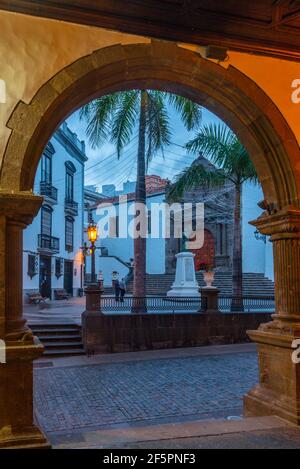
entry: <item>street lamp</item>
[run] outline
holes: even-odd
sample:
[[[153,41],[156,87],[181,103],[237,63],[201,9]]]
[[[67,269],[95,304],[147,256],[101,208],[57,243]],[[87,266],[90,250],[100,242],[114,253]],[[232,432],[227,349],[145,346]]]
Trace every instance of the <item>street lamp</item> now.
[[[96,247],[95,246],[95,242],[97,241],[98,237],[97,227],[95,223],[91,222],[93,223],[90,223],[87,229],[87,232],[88,238],[91,244],[90,250],[91,254],[91,282],[92,284],[96,284],[95,263],[95,251]]]
[[[265,244],[266,242],[266,235],[261,234],[257,229],[254,231],[254,235],[256,240],[260,240],[264,242]]]

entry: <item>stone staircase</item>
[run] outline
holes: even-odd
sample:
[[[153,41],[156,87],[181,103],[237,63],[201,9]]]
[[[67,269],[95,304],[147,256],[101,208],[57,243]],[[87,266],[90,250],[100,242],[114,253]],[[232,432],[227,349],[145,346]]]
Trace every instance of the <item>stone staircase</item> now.
[[[261,273],[243,273],[243,288],[244,296],[274,296],[274,283]],[[167,291],[171,289],[171,286],[174,281],[175,275],[174,273],[170,274],[147,274],[146,278],[147,286],[147,294],[149,295],[158,296],[165,295]],[[232,276],[231,272],[216,271],[213,285],[219,288],[220,292],[220,296],[228,296],[232,295]],[[203,272],[196,272],[196,277],[200,287],[204,287]],[[127,286],[127,293],[132,294],[132,281]],[[112,294],[114,293],[112,288],[105,288],[104,293],[107,294]]]
[[[66,356],[83,355],[85,354],[81,337],[81,327],[75,324],[31,324],[30,327],[33,332],[41,341],[45,348],[43,355],[43,357],[59,357]]]

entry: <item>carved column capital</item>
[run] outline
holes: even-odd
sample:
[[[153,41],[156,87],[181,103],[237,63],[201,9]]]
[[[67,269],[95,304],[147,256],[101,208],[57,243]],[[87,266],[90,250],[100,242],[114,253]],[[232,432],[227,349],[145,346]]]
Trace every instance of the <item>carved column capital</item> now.
[[[2,215],[6,217],[7,221],[20,224],[24,228],[31,223],[33,219],[37,214],[41,206],[43,201],[43,197],[35,195],[30,192],[4,192],[0,191],[0,216]]]
[[[271,236],[270,240],[273,241],[283,239],[300,239],[300,209],[292,206],[288,206],[272,214],[265,212],[257,219],[249,223],[253,225],[263,234]]]

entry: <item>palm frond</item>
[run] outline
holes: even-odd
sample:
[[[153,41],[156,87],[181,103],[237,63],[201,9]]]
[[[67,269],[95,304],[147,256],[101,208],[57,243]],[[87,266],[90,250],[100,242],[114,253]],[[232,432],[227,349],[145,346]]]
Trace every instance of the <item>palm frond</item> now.
[[[129,143],[133,133],[136,123],[138,115],[138,106],[137,108],[138,101],[139,91],[135,90],[123,92],[121,98],[118,103],[118,108],[114,114],[113,121],[111,127],[111,131],[110,140],[116,147],[118,158],[120,157],[122,149]]]
[[[202,118],[202,111],[201,106],[195,103],[187,98],[171,93],[164,93],[169,102],[181,116],[183,122],[187,129],[187,130],[191,130],[196,127],[200,126]]]
[[[147,135],[147,140],[146,163],[148,164],[152,159],[155,153],[160,150],[163,152],[164,147],[170,144],[171,132],[168,114],[164,99],[163,93],[156,91],[149,91],[148,95],[146,131]]]
[[[186,144],[187,151],[194,153],[201,152],[215,164],[221,168],[227,163],[230,146],[235,137],[232,131],[224,125],[208,124],[210,125],[204,125],[197,133],[195,137]]]
[[[92,148],[100,147],[109,137],[112,118],[115,110],[121,97],[121,93],[119,92],[103,96],[87,104],[80,109],[80,119],[85,120],[87,124],[86,133]]]
[[[177,201],[182,199],[185,191],[195,189],[204,188],[208,188],[220,186],[224,184],[226,180],[226,176],[222,169],[216,170],[208,170],[205,168],[195,160],[192,165],[186,168],[176,177],[175,182],[171,187],[168,193],[168,199],[173,201]]]

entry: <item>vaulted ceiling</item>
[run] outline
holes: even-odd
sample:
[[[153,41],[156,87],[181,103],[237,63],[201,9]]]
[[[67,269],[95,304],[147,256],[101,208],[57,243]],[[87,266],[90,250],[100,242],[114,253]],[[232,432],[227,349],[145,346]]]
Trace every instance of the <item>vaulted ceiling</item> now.
[[[300,0],[163,0],[31,0],[0,0],[0,9],[8,10],[38,16],[53,18],[72,22],[102,27],[135,34],[202,45],[222,45],[234,50],[246,51],[296,60],[300,60]]]

